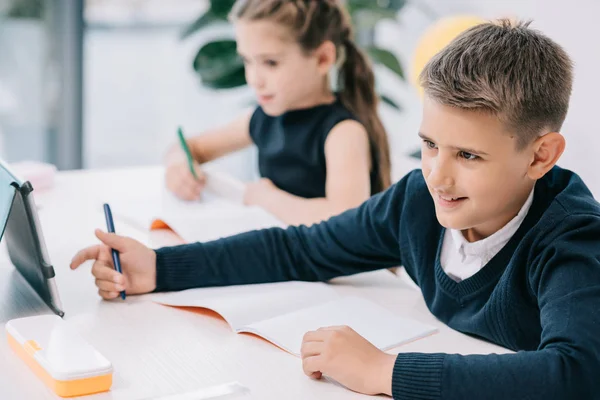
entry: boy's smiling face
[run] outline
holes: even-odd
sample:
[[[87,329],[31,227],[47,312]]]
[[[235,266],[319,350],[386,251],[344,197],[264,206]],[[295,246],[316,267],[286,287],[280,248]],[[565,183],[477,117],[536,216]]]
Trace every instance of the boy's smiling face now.
[[[422,122],[419,134],[423,140],[422,149],[422,171],[430,193],[434,200],[437,218],[440,224],[447,228],[461,230],[468,241],[476,241],[489,236],[500,229],[518,213],[533,188],[535,180],[530,177],[535,158],[534,143],[521,150],[517,150],[517,138],[509,133],[504,125],[496,116],[479,111],[466,110],[443,105],[430,98],[425,97]]]

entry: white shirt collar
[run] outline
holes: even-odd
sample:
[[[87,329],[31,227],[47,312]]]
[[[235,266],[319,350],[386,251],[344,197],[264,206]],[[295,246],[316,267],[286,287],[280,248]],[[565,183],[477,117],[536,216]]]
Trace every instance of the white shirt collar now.
[[[487,253],[496,253],[499,248],[503,247],[518,229],[528,212],[533,202],[533,198],[534,190],[532,189],[526,201],[516,216],[498,231],[486,238],[475,242],[468,242],[460,230],[451,229],[452,241],[457,251],[465,256],[481,256]]]

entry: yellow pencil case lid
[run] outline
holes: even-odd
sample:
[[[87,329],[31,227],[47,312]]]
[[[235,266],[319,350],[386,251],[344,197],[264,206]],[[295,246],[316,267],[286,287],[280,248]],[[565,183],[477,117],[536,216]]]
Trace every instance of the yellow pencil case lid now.
[[[80,336],[78,332],[56,315],[44,315],[10,320],[6,325],[7,338],[10,345],[13,349],[42,380],[57,394],[62,397],[70,397],[102,392],[109,390],[112,384],[112,376],[113,368],[110,362]]]

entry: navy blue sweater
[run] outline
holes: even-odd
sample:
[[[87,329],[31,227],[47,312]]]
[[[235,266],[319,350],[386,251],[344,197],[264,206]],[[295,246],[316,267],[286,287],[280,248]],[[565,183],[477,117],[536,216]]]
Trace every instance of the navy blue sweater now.
[[[247,233],[203,244],[198,243],[157,250],[157,290],[178,290],[192,287],[297,280],[325,281],[335,277],[401,265],[419,286],[429,309],[440,320],[456,330],[479,337],[515,351],[504,355],[474,355],[403,353],[397,356],[392,379],[393,396],[398,399],[533,399],[600,398],[600,207],[579,177],[572,172],[556,167],[536,183],[532,207],[517,232],[495,257],[479,272],[464,281],[456,282],[445,274],[440,264],[440,251],[445,229],[436,220],[433,201],[426,187],[421,171],[413,171],[388,190],[375,196],[359,207],[312,227],[277,228]]]

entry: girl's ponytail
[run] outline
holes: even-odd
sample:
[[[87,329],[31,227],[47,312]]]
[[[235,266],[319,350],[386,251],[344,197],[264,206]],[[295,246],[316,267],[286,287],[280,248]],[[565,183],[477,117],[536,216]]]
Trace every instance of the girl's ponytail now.
[[[372,154],[373,167],[378,169],[378,182],[374,182],[373,192],[380,192],[391,185],[391,166],[388,141],[386,132],[377,112],[378,98],[375,92],[375,80],[372,67],[360,49],[358,49],[352,40],[348,38],[343,40],[342,47],[342,52],[345,56],[338,79],[338,86],[340,90],[340,98],[345,107],[355,114],[368,132],[371,148],[375,150]]]

